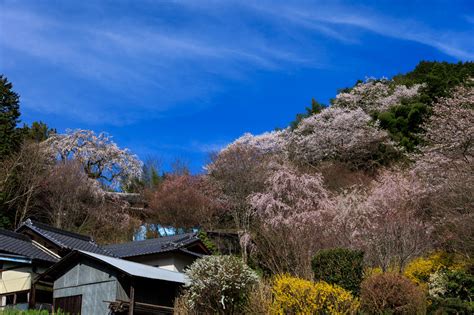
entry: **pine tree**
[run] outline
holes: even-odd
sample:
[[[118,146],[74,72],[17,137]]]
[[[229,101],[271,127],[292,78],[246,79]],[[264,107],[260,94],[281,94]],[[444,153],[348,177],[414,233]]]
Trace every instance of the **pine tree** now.
[[[13,86],[4,75],[0,75],[0,160],[16,150],[21,140],[20,134],[16,131],[16,126],[19,121],[20,112],[19,109],[19,95],[12,90]]]

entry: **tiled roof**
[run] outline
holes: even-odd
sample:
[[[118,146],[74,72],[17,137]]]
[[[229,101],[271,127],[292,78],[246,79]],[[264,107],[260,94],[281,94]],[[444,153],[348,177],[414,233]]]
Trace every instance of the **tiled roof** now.
[[[82,250],[100,254],[109,255],[111,254],[103,250],[99,245],[95,243],[91,237],[71,232],[66,231],[41,223],[28,219],[17,229],[18,232],[24,229],[28,228],[60,247],[73,250]]]
[[[186,246],[199,240],[199,239],[196,233],[187,233],[171,236],[161,237],[153,239],[150,239],[119,244],[115,244],[104,246],[104,249],[118,257],[123,258],[157,253],[166,252],[186,247]]]
[[[30,259],[38,260],[50,262],[55,262],[59,260],[52,255],[41,249],[37,246],[26,236],[13,232],[2,229],[0,229],[0,251],[9,254],[20,255],[26,257]]]

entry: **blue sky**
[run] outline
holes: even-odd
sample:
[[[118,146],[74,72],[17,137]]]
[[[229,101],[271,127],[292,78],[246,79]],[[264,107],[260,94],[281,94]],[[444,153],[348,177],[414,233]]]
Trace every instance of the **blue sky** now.
[[[371,76],[389,76],[411,70],[421,60],[465,61],[474,59],[474,2],[470,1],[264,1],[119,1],[22,1],[0,0],[0,72],[7,76],[21,96],[22,121],[29,123],[39,119],[62,132],[68,128],[82,128],[108,132],[120,146],[127,147],[144,159],[150,156],[161,158],[165,169],[176,158],[187,161],[194,172],[201,172],[210,151],[217,150],[245,132],[260,133],[278,127],[284,127],[315,98],[323,102],[334,96],[338,88],[352,85],[356,80]]]

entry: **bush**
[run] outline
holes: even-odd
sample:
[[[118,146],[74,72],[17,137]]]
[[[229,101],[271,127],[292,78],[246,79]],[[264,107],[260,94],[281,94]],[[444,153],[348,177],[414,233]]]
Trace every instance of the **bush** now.
[[[440,268],[444,266],[441,260],[441,253],[435,253],[427,257],[420,257],[413,260],[407,265],[404,271],[404,275],[409,279],[418,285],[420,285],[427,288],[427,284],[429,280],[430,275],[435,272]]]
[[[4,310],[0,310],[0,315],[49,315],[50,313],[49,311],[45,310],[26,310],[10,309],[6,309]],[[63,311],[59,310],[54,312],[54,314],[59,315],[66,315],[69,313],[64,313]]]
[[[471,274],[463,270],[451,270],[443,269],[431,274],[429,278],[429,292],[431,304],[429,309],[435,313],[447,313],[472,314],[474,310],[474,275]]]
[[[254,285],[251,291],[250,290],[248,301],[243,310],[243,314],[271,314],[272,300],[272,289],[271,284],[264,280],[261,280],[258,284]]]
[[[335,284],[343,288],[352,292],[353,294],[358,295],[360,290],[360,285],[363,278],[363,258],[364,254],[362,251],[339,248],[329,249],[319,251],[314,257],[312,261],[312,267],[316,281],[324,281],[331,284]]]
[[[418,285],[427,292],[430,276],[440,270],[460,270],[466,267],[466,263],[463,258],[453,254],[438,251],[433,253],[426,257],[420,257],[413,260],[407,265],[404,271],[404,275],[409,279]]]
[[[278,275],[274,280],[272,291],[273,293],[272,314],[354,314],[358,311],[359,304],[358,300],[351,295],[351,293],[336,285],[332,285],[322,281],[316,283],[287,275]]]
[[[206,256],[195,261],[185,273],[189,277],[190,282],[184,295],[187,296],[187,303],[190,309],[198,313],[213,314],[220,313],[233,313],[241,311],[248,299],[248,294],[252,287],[258,280],[257,274],[246,265],[240,258],[232,256]]]
[[[191,309],[189,294],[188,292],[184,292],[184,293],[177,297],[174,302],[174,307],[173,314],[178,315],[189,315],[196,314],[196,312],[193,312],[192,307]]]
[[[202,241],[209,251],[213,254],[218,254],[219,252],[217,246],[214,241],[210,238],[209,237],[205,231],[201,230],[198,233],[198,238]]]
[[[429,314],[452,314],[463,315],[474,314],[474,302],[467,301],[463,301],[458,298],[446,298],[442,299],[438,298],[433,298],[435,299],[430,299]]]
[[[361,289],[361,309],[370,314],[425,314],[426,310],[426,300],[423,291],[408,279],[397,273],[381,273],[368,278],[362,282]]]

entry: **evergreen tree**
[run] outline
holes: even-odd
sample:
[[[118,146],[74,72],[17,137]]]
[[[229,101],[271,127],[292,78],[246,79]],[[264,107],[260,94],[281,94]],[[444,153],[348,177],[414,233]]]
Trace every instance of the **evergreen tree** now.
[[[41,121],[36,121],[31,124],[31,127],[25,124],[21,130],[23,140],[28,140],[36,142],[41,142],[47,139],[53,134],[57,133],[56,129],[52,128],[49,128],[49,126]]]
[[[291,129],[295,129],[297,127],[301,120],[308,117],[312,116],[312,115],[320,113],[323,109],[327,107],[326,105],[320,103],[313,98],[311,103],[311,107],[306,107],[306,113],[301,113],[296,115],[296,119],[290,123],[290,125]]]
[[[16,126],[19,121],[20,112],[19,109],[19,95],[12,90],[13,86],[4,75],[0,75],[0,160],[17,149],[21,139],[16,129]]]

